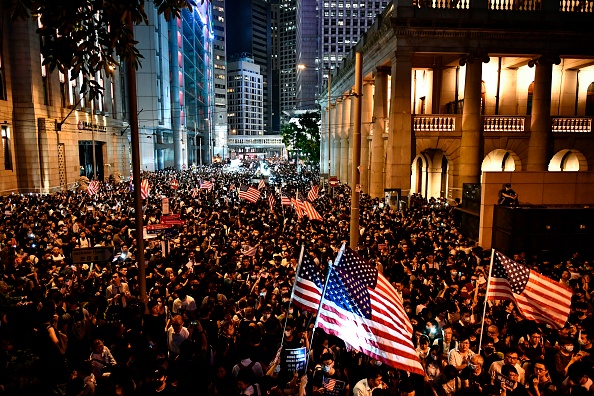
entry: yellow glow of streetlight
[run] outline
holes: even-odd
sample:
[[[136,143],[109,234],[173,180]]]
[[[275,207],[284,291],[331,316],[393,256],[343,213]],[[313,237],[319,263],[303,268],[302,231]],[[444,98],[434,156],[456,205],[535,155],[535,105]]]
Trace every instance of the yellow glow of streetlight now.
[[[297,67],[299,70],[303,70],[307,68],[308,67],[304,64],[298,64]]]

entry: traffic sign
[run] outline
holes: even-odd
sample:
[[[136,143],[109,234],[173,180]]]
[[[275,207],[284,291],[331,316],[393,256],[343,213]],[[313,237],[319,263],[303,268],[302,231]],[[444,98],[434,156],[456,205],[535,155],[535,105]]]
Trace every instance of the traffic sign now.
[[[161,219],[161,224],[168,225],[183,225],[185,224],[185,220],[177,219],[164,219],[166,220]]]
[[[151,225],[145,226],[147,234],[159,234],[163,232],[164,230],[172,228],[172,225],[168,224],[155,224]]]
[[[112,256],[112,250],[108,248],[104,247],[96,247],[92,248],[74,248],[72,251],[72,260],[73,264],[91,263],[108,262]]]
[[[329,184],[331,187],[335,187],[338,186],[339,182],[338,178],[335,176],[331,176],[329,180]]]
[[[171,228],[171,226],[167,224],[154,224],[150,225],[147,225],[146,227],[147,231],[151,231],[162,230],[166,229]]]
[[[174,239],[180,234],[180,229],[174,228],[170,229],[168,229],[164,231],[163,237],[165,240],[169,240]]]
[[[179,184],[177,180],[175,179],[174,178],[171,182],[171,188],[175,190],[177,190],[179,186]]]

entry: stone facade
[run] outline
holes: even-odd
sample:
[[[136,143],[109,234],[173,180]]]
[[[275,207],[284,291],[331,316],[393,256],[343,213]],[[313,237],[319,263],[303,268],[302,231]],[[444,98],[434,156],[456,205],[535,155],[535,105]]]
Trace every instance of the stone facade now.
[[[520,3],[513,0],[486,0],[453,2],[404,0],[396,2],[388,7],[332,76],[330,101],[322,96],[319,101],[323,112],[330,112],[320,130],[327,130],[330,120],[330,132],[322,135],[322,147],[341,147],[331,151],[330,175],[340,177],[342,182],[349,183],[350,167],[361,165],[362,190],[376,197],[383,196],[384,190],[400,190],[404,197],[416,192],[426,196],[461,197],[463,183],[481,183],[483,171],[588,171],[594,168],[594,68],[592,42],[594,34],[588,27],[594,15],[594,3],[565,0]],[[369,133],[362,143],[362,152],[368,157],[353,165],[337,152],[353,147],[345,128],[351,118],[343,113],[345,97],[351,93],[354,85],[355,52],[362,52],[364,81],[374,86],[364,93],[362,125],[369,124]],[[328,158],[323,158],[321,174],[328,173]]]
[[[96,143],[96,162],[98,166],[97,175],[106,179],[116,172],[128,177],[130,170],[130,158],[129,129],[122,110],[122,79],[116,67],[111,76],[101,76],[105,89],[103,97],[92,104],[85,98],[77,104],[81,96],[79,92],[80,86],[77,81],[72,81],[57,71],[50,73],[42,68],[40,54],[40,41],[35,24],[30,20],[11,22],[4,11],[2,29],[2,76],[7,95],[0,102],[0,122],[3,137],[2,160],[0,167],[0,195],[14,192],[27,193],[47,193],[74,187],[81,174],[81,145]],[[11,161],[6,161],[6,154],[11,155]]]

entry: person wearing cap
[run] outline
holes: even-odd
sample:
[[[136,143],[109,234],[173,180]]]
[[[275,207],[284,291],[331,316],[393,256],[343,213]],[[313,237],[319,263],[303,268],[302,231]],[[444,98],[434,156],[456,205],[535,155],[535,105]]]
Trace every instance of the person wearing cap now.
[[[511,183],[506,183],[503,189],[499,191],[499,204],[503,206],[514,206],[518,205],[518,196],[516,192],[512,188]]]

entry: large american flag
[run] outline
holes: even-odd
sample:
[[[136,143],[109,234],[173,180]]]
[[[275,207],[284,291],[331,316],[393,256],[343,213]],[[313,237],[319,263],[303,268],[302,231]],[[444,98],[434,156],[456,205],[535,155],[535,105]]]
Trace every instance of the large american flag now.
[[[313,184],[308,194],[307,199],[312,202],[315,201],[318,197],[318,186]]]
[[[489,300],[505,300],[512,301],[523,316],[538,323],[549,324],[560,329],[565,326],[570,310],[572,292],[557,282],[546,277],[513,260],[498,252],[494,252],[492,273],[489,283],[487,294]]]
[[[241,199],[245,199],[253,203],[257,202],[260,197],[261,192],[258,190],[250,186],[246,185],[241,185],[239,191],[239,198]]]
[[[323,221],[323,219],[310,202],[306,201],[304,202],[303,203],[303,209],[306,215],[308,216],[310,220],[314,220]]]
[[[92,180],[87,187],[87,193],[91,196],[95,194],[99,191],[99,186],[100,188],[99,182],[96,180]]]
[[[325,297],[319,312],[318,326],[327,332],[341,338],[353,348],[392,367],[423,375],[424,373],[411,339],[412,327],[403,307],[401,298],[386,278],[378,272],[376,268],[349,248],[343,248],[329,276]],[[321,297],[323,285],[321,270],[316,266],[310,256],[304,253],[294,288],[293,303],[303,309],[313,312],[317,312]]]

